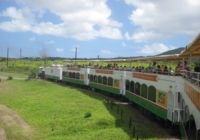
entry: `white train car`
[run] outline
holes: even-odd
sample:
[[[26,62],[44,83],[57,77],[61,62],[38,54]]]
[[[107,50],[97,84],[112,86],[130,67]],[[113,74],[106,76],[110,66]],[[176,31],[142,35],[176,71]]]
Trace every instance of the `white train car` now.
[[[46,79],[57,80],[62,80],[62,74],[63,68],[62,67],[64,66],[60,65],[51,65],[53,66],[44,68],[45,73],[45,77]]]
[[[63,81],[65,82],[81,85],[89,85],[89,81],[88,76],[89,72],[89,68],[85,68],[71,67],[64,67],[63,72]]]
[[[173,112],[180,111],[180,109],[178,105],[178,95],[176,91],[176,76],[163,75],[157,74],[144,73],[136,72],[126,72],[126,96],[128,99],[141,106],[148,110],[154,114],[166,120],[175,121],[177,122],[179,117],[178,118],[179,113],[177,114],[173,114]]]
[[[90,82],[90,86],[93,88],[105,91],[109,93],[111,93],[119,95],[124,95],[125,93],[125,87],[123,83],[125,82],[124,76],[124,72],[122,71],[111,70],[95,69],[90,69],[89,78]]]

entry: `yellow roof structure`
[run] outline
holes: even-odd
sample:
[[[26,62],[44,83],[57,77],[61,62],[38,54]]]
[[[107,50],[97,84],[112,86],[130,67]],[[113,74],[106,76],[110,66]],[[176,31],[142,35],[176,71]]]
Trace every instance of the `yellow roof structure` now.
[[[186,58],[191,57],[200,57],[200,34],[198,34],[198,35],[186,48],[180,55],[180,57],[188,57]]]

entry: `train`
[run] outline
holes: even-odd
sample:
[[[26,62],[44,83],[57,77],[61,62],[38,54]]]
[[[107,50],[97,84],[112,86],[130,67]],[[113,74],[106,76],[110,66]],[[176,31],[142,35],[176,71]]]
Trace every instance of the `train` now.
[[[48,67],[39,67],[39,74],[41,78],[68,83],[72,83],[77,85],[84,86],[103,91],[110,95],[114,95],[125,98],[128,100],[150,112],[156,116],[173,124],[183,124],[187,134],[190,135],[194,135],[189,139],[200,139],[200,92],[199,88],[184,77],[180,76],[157,74],[159,73],[150,73],[130,71],[123,70],[101,69],[90,68],[90,67],[83,68],[76,66],[53,65]],[[193,128],[194,132],[190,132]]]

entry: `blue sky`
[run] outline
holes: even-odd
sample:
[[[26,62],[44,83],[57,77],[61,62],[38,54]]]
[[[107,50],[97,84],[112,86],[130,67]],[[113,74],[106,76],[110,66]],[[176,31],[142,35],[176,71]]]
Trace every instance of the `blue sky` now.
[[[10,47],[10,56],[15,57],[19,57],[20,47],[22,50],[22,55],[25,57],[41,57],[44,53],[49,56],[66,57],[74,57],[74,51],[77,46],[78,49],[78,57],[85,58],[93,58],[98,56],[106,58],[122,56],[139,56],[154,55],[168,50],[186,46],[199,33],[200,25],[200,0],[170,0],[166,1],[160,0],[80,0],[61,0],[57,1],[47,0],[0,0],[0,56],[6,56],[6,48]]]

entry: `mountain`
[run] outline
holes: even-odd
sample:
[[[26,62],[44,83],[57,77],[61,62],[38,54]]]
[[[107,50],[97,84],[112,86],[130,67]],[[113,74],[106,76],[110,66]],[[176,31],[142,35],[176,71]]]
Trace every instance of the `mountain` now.
[[[162,53],[156,56],[168,55],[172,55],[179,54],[186,48],[181,47],[183,48],[179,48],[167,51]]]

